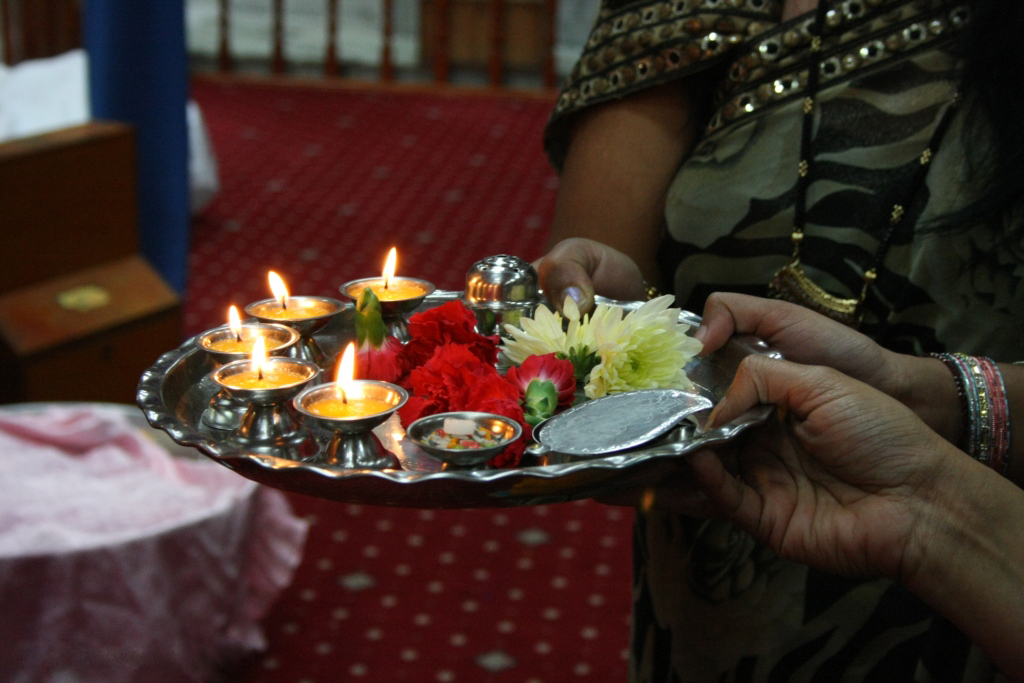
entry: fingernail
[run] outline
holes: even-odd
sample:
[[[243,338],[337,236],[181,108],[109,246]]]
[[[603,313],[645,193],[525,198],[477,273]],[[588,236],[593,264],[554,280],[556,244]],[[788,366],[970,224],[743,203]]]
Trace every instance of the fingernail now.
[[[565,290],[565,294],[568,296],[582,309],[586,300],[586,295],[579,287],[571,286]]]
[[[719,410],[721,403],[718,403],[711,411],[702,428],[697,429],[699,433],[704,433],[716,428],[718,426],[717,421],[720,410]]]
[[[702,322],[694,333],[693,337],[699,341],[703,343],[704,339],[708,332],[708,329]]]

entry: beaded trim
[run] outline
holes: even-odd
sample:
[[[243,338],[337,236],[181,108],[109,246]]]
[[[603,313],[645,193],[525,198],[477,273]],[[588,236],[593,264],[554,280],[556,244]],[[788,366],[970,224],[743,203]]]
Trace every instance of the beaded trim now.
[[[918,9],[913,2],[891,11],[874,10],[875,17],[858,30],[843,35],[844,22],[865,18],[866,11],[854,12],[850,8],[864,3],[846,1],[827,11],[824,21],[826,29],[818,52],[812,51],[813,18],[806,19],[799,27],[782,31],[781,27],[757,43],[734,64],[721,94],[723,101],[708,124],[708,133],[757,113],[768,106],[804,96],[810,81],[809,70],[817,65],[819,89],[878,67],[891,60],[920,52],[948,39],[967,24],[968,14],[966,7]],[[808,54],[815,55],[809,65],[806,61]]]
[[[975,459],[1004,475],[1008,469],[1008,457],[1010,438],[1009,415],[1004,382],[997,365],[990,358],[971,356],[961,353],[938,353],[930,355],[940,360],[949,368],[955,379],[962,412],[962,437],[960,446]]]
[[[780,3],[776,0],[675,0],[632,3],[621,9],[601,11],[581,57],[569,77],[553,111],[552,122],[576,110],[697,71],[731,54],[735,58],[719,93],[717,109],[708,125],[708,133],[762,111],[766,107],[801,96],[808,82],[809,64],[820,64],[820,83],[824,85],[851,78],[864,70],[927,49],[948,38],[966,23],[969,14],[965,6],[950,7],[947,0],[841,0],[828,10],[824,20],[829,34],[821,53],[809,62],[813,18],[779,23]]]

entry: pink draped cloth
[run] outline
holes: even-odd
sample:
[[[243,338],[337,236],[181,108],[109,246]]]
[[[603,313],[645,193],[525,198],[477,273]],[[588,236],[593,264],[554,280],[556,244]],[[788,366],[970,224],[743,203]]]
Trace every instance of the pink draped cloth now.
[[[258,485],[184,448],[176,457],[154,439],[165,435],[146,426],[136,408],[97,404],[43,404],[0,409],[0,680],[15,683],[38,681],[174,682],[207,680],[239,656],[266,646],[259,621],[292,577],[301,555],[308,524],[295,516],[282,493]]]

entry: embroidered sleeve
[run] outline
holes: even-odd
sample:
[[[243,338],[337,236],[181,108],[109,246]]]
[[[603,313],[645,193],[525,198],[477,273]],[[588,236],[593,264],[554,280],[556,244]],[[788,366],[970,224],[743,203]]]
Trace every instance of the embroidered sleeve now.
[[[626,96],[634,92],[700,71],[718,63],[749,36],[758,34],[779,21],[780,0],[637,0],[629,3],[618,0],[602,0],[598,15],[581,56],[566,81],[545,131],[545,147],[554,166],[560,169],[565,153],[567,130],[565,124],[572,114],[592,105]]]

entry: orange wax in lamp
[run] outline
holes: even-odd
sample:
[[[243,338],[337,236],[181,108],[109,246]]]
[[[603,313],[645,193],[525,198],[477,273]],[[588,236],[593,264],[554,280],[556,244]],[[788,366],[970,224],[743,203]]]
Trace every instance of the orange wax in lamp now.
[[[255,338],[243,338],[241,339],[224,339],[208,343],[208,346],[211,350],[226,353],[251,353],[255,342]],[[268,345],[268,349],[276,348],[276,345]]]
[[[421,284],[403,279],[394,277],[397,259],[397,250],[393,247],[389,252],[382,274],[382,279],[378,281],[371,281],[364,286],[371,289],[380,301],[395,301],[423,297],[427,292],[426,288]],[[353,293],[357,298],[362,290]]]
[[[229,326],[235,337],[206,342],[206,346],[212,350],[224,353],[252,353],[257,337],[263,338],[266,350],[273,350],[282,345],[277,339],[267,339],[258,333],[253,336],[244,336],[238,311],[235,306],[230,306],[229,311]]]
[[[320,399],[307,408],[310,412],[323,417],[332,418],[347,418],[366,417],[390,410],[393,406],[388,402],[376,399],[357,397],[346,397]]]
[[[267,363],[265,342],[262,336],[255,338],[251,364],[254,369],[222,377],[220,381],[225,385],[240,389],[272,389],[285,387],[305,382],[310,376],[284,368],[276,368],[274,363]]]
[[[269,304],[259,307],[258,313],[260,317],[278,320],[299,320],[323,316],[334,312],[334,307],[329,303],[313,299],[297,298],[291,297],[283,280],[275,271],[269,271],[268,276],[269,285],[274,297],[278,303],[277,307]]]
[[[305,408],[310,412],[326,418],[351,418],[366,417],[388,411],[394,408],[394,404],[379,399],[364,397],[360,394],[359,385],[353,382],[355,349],[354,344],[349,343],[338,366],[336,377],[337,392],[335,396],[318,400]]]

